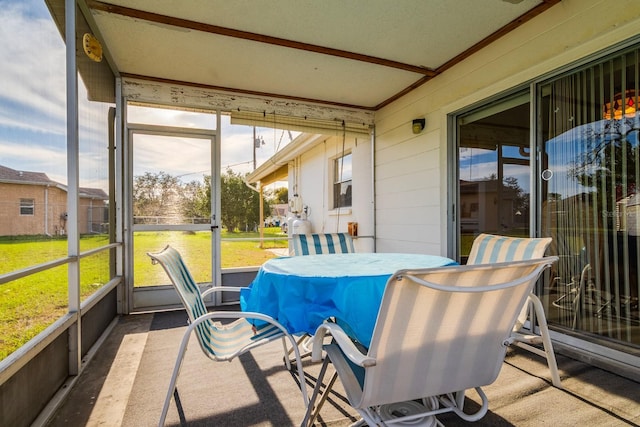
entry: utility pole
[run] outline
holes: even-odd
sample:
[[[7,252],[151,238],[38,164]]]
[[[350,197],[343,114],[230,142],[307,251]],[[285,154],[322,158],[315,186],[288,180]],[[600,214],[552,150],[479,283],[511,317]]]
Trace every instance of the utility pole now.
[[[255,125],[253,128],[253,169],[255,172],[256,168],[256,153],[257,147],[256,130]]]

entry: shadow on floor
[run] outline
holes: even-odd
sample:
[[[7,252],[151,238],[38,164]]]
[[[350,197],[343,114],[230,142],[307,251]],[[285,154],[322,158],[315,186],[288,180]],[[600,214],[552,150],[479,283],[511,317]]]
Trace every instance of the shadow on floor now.
[[[123,316],[115,329],[78,379],[69,397],[50,423],[51,427],[93,425],[144,427],[157,425],[182,335],[186,328],[186,314],[181,311]],[[545,360],[519,349],[510,350],[497,381],[484,389],[489,399],[489,413],[476,423],[464,422],[452,413],[438,417],[446,426],[514,426],[518,427],[596,425],[604,426],[637,425],[640,419],[640,388],[638,383],[559,355],[558,362],[565,390],[560,390],[551,386]],[[230,362],[214,362],[203,356],[194,337],[190,344],[178,382],[179,399],[183,412],[183,426],[298,426],[306,411],[295,375],[284,368],[282,343],[277,342],[261,347]],[[347,426],[358,419],[356,412],[348,404],[339,383],[322,410],[316,424],[322,426]],[[314,387],[320,364],[312,364],[308,358],[303,362],[309,394]],[[176,403],[172,399],[166,425],[181,425],[181,418]],[[467,395],[467,406],[470,411],[477,409],[479,400],[472,390]]]

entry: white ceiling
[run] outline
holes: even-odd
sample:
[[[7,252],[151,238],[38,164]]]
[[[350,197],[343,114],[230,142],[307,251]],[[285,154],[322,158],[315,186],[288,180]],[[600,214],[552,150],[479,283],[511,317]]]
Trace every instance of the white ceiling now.
[[[93,22],[88,22],[105,47],[107,59],[117,73],[126,76],[141,76],[164,81],[189,83],[235,92],[375,110],[448,67],[494,33],[510,29],[560,0],[219,0],[110,0],[102,2],[86,0]]]

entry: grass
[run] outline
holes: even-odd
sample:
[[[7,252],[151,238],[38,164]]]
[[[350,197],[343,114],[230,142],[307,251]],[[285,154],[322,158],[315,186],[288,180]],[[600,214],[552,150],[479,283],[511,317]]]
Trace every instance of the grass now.
[[[179,250],[184,259],[186,264],[197,282],[211,282],[211,270],[210,266],[211,252],[211,236],[209,232],[141,232],[135,234],[133,251],[134,269],[134,280],[135,286],[148,286],[160,284],[166,284],[168,280],[163,270],[152,266],[146,253],[160,250],[169,243]],[[277,255],[264,249],[287,248],[287,240],[275,240],[279,238],[283,238],[287,236],[281,233],[278,227],[266,229],[262,249],[260,248],[257,233],[237,232],[233,233],[223,232],[221,246],[221,268],[228,268],[254,266],[258,266]]]
[[[0,360],[5,358],[67,312],[68,289],[67,266],[64,265],[31,275],[0,285]],[[168,283],[163,269],[151,264],[145,252],[162,249],[168,242],[174,245],[183,253],[185,260],[197,281],[210,281],[211,233],[155,232],[136,233],[134,240],[134,271],[136,287]],[[65,238],[20,237],[0,237],[0,275],[66,257],[67,252],[67,242]],[[221,245],[221,266],[225,268],[259,265],[276,254],[264,249],[287,247],[287,240],[275,240],[286,236],[277,228],[265,229],[263,247],[260,248],[258,240],[223,241]],[[109,281],[109,250],[80,260],[81,299],[84,300]],[[82,251],[106,245],[109,239],[103,235],[81,237],[80,245]],[[222,231],[222,239],[257,239],[259,233],[231,232]]]

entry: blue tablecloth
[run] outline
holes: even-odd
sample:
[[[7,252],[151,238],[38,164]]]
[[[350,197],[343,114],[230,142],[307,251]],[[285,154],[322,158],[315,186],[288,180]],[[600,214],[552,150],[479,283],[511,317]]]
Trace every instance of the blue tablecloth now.
[[[243,311],[252,311],[266,314],[278,320],[292,334],[306,333],[313,334],[318,326],[326,319],[333,317],[342,325],[348,327],[350,335],[366,346],[369,345],[387,279],[397,270],[434,267],[456,264],[453,260],[444,257],[416,254],[382,253],[353,253],[349,254],[330,254],[277,258],[267,261],[260,269],[256,277],[247,290],[241,292],[241,307]]]

